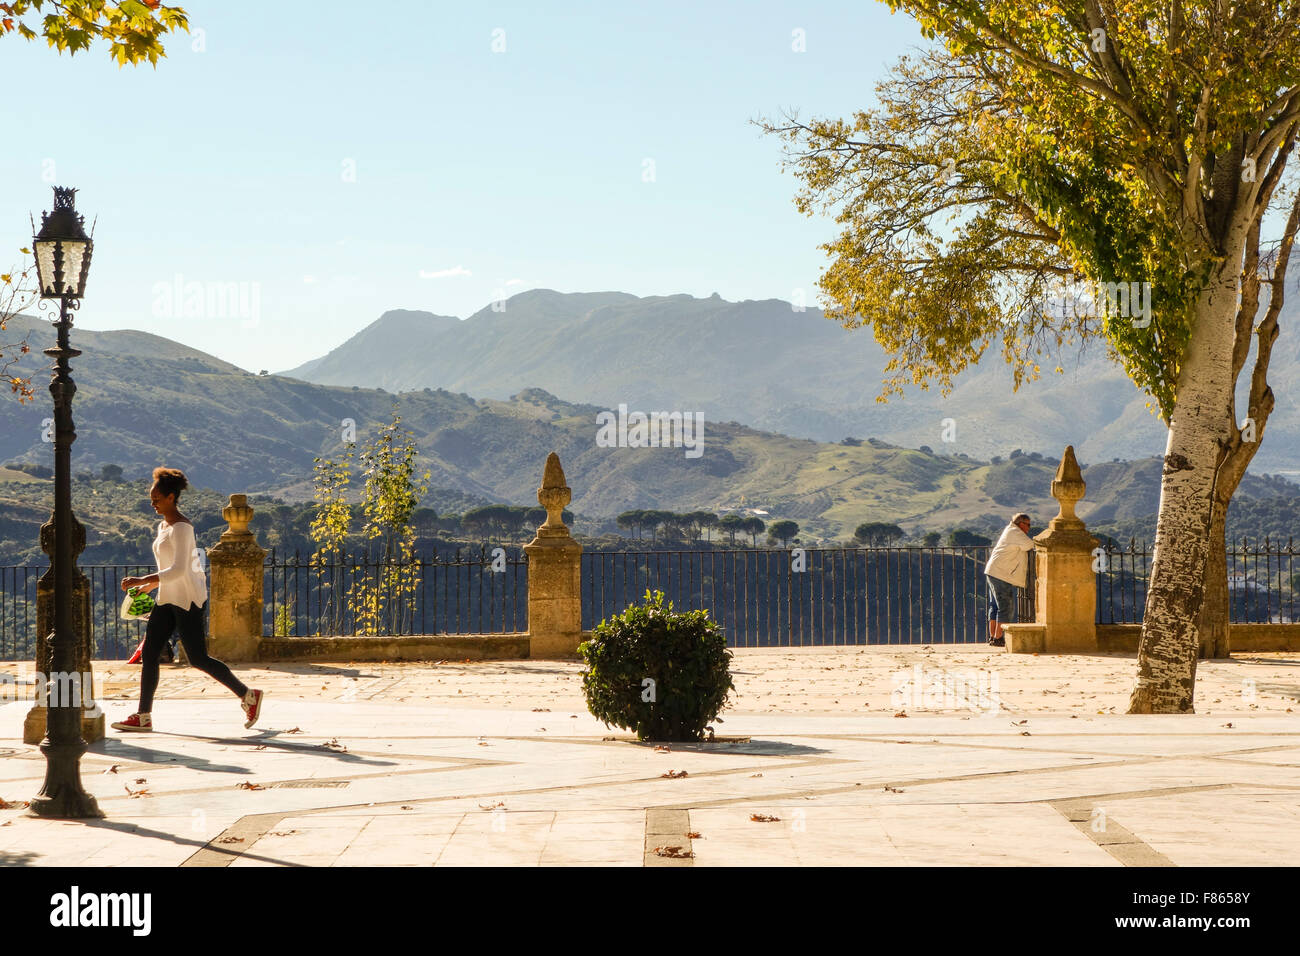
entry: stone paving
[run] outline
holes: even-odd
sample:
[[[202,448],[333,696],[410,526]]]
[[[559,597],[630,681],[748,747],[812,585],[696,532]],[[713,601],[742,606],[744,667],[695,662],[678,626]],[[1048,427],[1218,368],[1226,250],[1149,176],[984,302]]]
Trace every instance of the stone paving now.
[[[21,805],[41,787],[43,756],[20,740],[26,701],[1,704],[0,708],[0,865],[180,866],[521,865],[721,866],[736,865],[1293,865],[1300,856],[1300,658],[1265,653],[1200,664],[1196,716],[1123,716],[1136,665],[1131,656],[1032,657],[974,648],[886,647],[737,652],[733,665],[737,694],[710,743],[656,747],[604,726],[585,712],[578,663],[538,661],[265,665],[238,669],[244,681],[267,690],[265,720],[245,731],[236,699],[204,676],[181,666],[164,666],[152,735],[110,733],[83,757],[83,781],[108,816],[96,822],[49,821],[27,816]],[[100,698],[111,722],[133,711],[139,668],[116,662],[96,662]],[[29,680],[31,666],[9,664],[0,672]]]

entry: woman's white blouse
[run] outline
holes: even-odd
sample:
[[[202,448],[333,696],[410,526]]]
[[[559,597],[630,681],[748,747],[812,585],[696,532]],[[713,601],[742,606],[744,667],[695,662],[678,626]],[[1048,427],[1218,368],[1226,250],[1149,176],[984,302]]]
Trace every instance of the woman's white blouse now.
[[[192,604],[201,607],[207,602],[208,594],[202,559],[197,550],[193,526],[189,522],[179,521],[171,525],[160,521],[157,535],[152,546],[159,571],[159,585],[155,599],[157,603],[173,605],[188,611]]]

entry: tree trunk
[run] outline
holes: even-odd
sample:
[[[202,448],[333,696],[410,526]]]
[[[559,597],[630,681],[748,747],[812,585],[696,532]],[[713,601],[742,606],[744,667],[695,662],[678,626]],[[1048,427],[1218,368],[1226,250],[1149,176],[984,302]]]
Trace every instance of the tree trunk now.
[[[1211,521],[1209,552],[1204,581],[1204,598],[1197,621],[1198,655],[1200,659],[1225,658],[1229,656],[1230,619],[1226,553],[1226,502],[1221,502],[1222,490],[1217,487]]]
[[[1232,427],[1233,378],[1232,361],[1240,259],[1234,271],[1230,255],[1222,268],[1218,269],[1198,299],[1191,334],[1177,384],[1176,403],[1171,418],[1164,464],[1154,558],[1139,649],[1139,675],[1130,700],[1129,713],[1192,713],[1198,644],[1197,629],[1211,544],[1212,516],[1216,477]]]

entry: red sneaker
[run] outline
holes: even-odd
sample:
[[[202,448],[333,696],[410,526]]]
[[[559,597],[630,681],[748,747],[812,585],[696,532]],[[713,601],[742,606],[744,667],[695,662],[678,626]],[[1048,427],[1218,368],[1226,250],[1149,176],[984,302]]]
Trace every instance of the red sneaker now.
[[[122,721],[112,723],[110,727],[122,731],[149,732],[153,730],[150,714],[133,714]]]
[[[252,728],[259,718],[263,695],[262,690],[250,689],[242,699],[242,707],[247,717],[245,724],[246,729]]]

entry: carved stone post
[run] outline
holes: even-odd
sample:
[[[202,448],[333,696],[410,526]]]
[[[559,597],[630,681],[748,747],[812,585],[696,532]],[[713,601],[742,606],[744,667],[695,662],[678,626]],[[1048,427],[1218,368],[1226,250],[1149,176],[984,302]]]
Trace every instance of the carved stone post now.
[[[72,520],[72,550],[74,567],[72,620],[73,630],[77,637],[76,652],[76,670],[80,674],[81,714],[82,737],[88,745],[105,737],[105,718],[95,698],[91,660],[93,656],[89,581],[75,562],[85,548],[85,528],[74,516]],[[25,744],[40,744],[47,732],[47,687],[43,678],[53,673],[52,648],[47,638],[53,628],[54,606],[54,524],[52,516],[40,529],[40,547],[51,559],[51,565],[37,582],[36,668],[38,675],[36,688],[37,700],[25,718],[23,736]]]
[[[247,503],[245,495],[230,495],[230,503],[221,513],[229,525],[216,544],[208,550],[210,572],[209,635],[209,650],[212,656],[227,661],[256,661],[263,630],[263,579],[266,550],[260,547],[248,526],[255,512]]]
[[[577,657],[577,646],[581,641],[580,560],[582,548],[571,536],[561,516],[572,497],[557,454],[553,452],[547,457],[542,484],[537,493],[539,502],[547,511],[547,519],[538,529],[534,540],[523,548],[528,558],[528,627],[531,659]]]
[[[1035,626],[1012,626],[1008,651],[1041,651],[1049,653],[1098,652],[1095,618],[1096,610],[1096,576],[1093,551],[1099,544],[1075,513],[1076,503],[1085,496],[1086,487],[1072,446],[1067,446],[1051,487],[1051,493],[1059,502],[1059,513],[1035,539],[1037,578]]]

